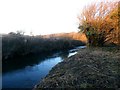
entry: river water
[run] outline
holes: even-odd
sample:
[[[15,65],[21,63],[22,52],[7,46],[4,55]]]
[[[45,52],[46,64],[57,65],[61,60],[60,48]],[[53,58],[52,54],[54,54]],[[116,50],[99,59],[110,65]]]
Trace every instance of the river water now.
[[[5,62],[7,63],[3,64],[2,83],[2,88],[31,88],[31,89],[43,78],[47,75],[52,68],[53,67],[60,62],[64,60],[64,59],[72,56],[75,55],[80,48],[85,48],[85,46],[79,46],[81,47],[77,47],[74,49],[69,50],[53,54],[33,55],[35,56],[23,57],[17,59],[19,60],[14,60],[10,62]]]

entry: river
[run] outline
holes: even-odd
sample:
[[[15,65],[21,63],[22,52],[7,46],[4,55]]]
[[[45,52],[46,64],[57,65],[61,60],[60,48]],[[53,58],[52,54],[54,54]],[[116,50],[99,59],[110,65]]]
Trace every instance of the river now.
[[[81,47],[77,47],[73,49],[57,53],[53,54],[37,55],[26,57],[17,58],[19,59],[17,60],[11,61],[11,63],[6,62],[4,66],[3,64],[2,82],[2,86],[3,90],[5,88],[31,88],[31,89],[43,78],[47,75],[52,68],[53,67],[60,62],[64,60],[64,59],[72,56],[75,55],[80,48],[85,48],[85,46],[79,46]],[[23,62],[20,61],[25,61]]]

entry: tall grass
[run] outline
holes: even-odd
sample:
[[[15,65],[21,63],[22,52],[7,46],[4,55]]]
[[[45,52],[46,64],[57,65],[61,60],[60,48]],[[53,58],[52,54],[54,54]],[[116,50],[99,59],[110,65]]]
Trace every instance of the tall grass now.
[[[85,45],[85,43],[84,43],[79,40],[75,40],[71,38],[66,36],[64,37],[51,37],[47,38],[44,36],[30,36],[18,34],[13,34],[9,33],[11,34],[2,35],[2,57],[3,59],[7,59],[12,58],[18,56],[22,56],[30,54],[41,53],[50,52],[63,50],[73,48],[80,45]]]

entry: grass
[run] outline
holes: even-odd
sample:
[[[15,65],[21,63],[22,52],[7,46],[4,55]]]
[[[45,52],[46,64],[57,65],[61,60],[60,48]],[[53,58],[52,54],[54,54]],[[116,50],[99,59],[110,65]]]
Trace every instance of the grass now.
[[[90,48],[80,49],[76,55],[71,57],[56,65],[42,81],[36,86],[37,90],[39,90],[39,88],[79,88],[77,89],[84,88],[112,88],[116,89],[120,88],[120,47],[99,47],[93,48],[94,47]]]

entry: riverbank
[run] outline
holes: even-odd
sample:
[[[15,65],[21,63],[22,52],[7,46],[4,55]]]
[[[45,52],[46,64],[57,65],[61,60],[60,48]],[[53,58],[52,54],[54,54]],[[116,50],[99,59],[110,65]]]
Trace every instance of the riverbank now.
[[[90,48],[80,49],[76,55],[71,57],[70,57],[62,62],[56,65],[49,73],[39,84],[35,86],[35,90],[39,90],[39,88],[120,88],[120,47],[102,47],[98,48]]]
[[[36,54],[41,53],[39,54],[58,51],[67,50],[71,49],[78,46],[82,46],[85,45],[85,42],[78,40],[73,38],[71,34],[71,38],[69,34],[65,34],[66,36],[62,35],[64,36],[58,36],[58,37],[54,35],[58,35],[57,34],[50,36],[49,35],[45,36],[44,35],[34,36],[23,35],[21,34],[10,33],[8,34],[2,35],[2,58],[3,62],[4,60],[16,57],[26,56],[27,55]],[[77,32],[76,34],[78,34]]]

